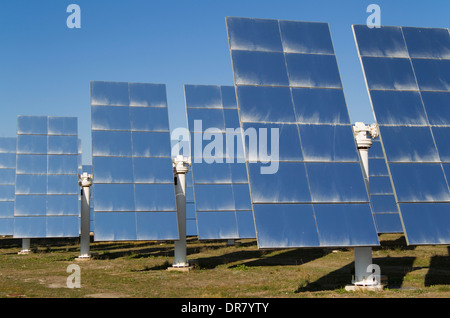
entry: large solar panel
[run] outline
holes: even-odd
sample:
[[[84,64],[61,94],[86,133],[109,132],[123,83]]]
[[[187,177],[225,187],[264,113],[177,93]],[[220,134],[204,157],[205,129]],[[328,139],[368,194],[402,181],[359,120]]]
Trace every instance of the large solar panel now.
[[[389,173],[394,190],[408,244],[414,245],[425,244],[450,244],[450,194],[448,182],[450,162],[450,86],[450,38],[448,29],[386,26],[379,28],[370,29],[363,25],[354,25],[353,29],[375,118],[380,128],[380,135],[383,149],[387,158]]]
[[[401,224],[400,217],[389,175],[385,158],[379,139],[375,139],[369,151],[369,186],[370,200],[375,221],[378,233],[403,233],[403,228]]]
[[[16,137],[0,137],[0,235],[13,235],[14,218],[15,184],[16,154]]]
[[[229,239],[256,238],[255,232],[244,153],[234,87],[230,86],[200,85],[185,85],[185,94],[188,124],[191,137],[191,154],[195,207],[199,239]]]
[[[78,162],[78,130],[77,117],[18,116],[17,123],[17,146],[14,217],[14,237],[21,238],[62,237],[79,237],[79,211]]]
[[[165,85],[159,84],[92,81],[91,86],[91,117],[93,169],[95,202],[94,209],[94,236],[96,241],[148,240],[166,240],[178,239],[177,218],[173,170],[172,165],[167,102]]]
[[[258,147],[245,136],[246,157],[254,216],[259,247],[362,246],[373,246],[379,244],[365,184],[360,160],[353,135],[328,24],[318,23],[228,17],[226,20],[234,75],[241,128],[245,131],[258,131]],[[264,127],[268,137],[265,143]]]

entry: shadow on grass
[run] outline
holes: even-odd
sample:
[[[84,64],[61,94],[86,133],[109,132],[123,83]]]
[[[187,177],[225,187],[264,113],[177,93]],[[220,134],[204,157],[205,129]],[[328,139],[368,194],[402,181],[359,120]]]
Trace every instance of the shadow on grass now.
[[[158,257],[160,256],[165,257],[169,257],[173,256],[173,248],[167,247],[147,247],[143,248],[135,248],[131,249],[129,248],[121,247],[121,250],[113,251],[109,250],[101,252],[97,252],[94,259],[103,260],[111,260],[123,257],[135,258],[136,259],[141,258],[154,257]]]
[[[250,261],[244,264],[249,267],[254,266],[261,266],[292,265],[299,265],[310,262],[316,259],[323,257],[329,253],[329,249],[319,248],[316,249],[314,248],[309,249],[305,248],[300,249],[296,249],[288,250],[284,252],[268,257],[263,257],[259,259]]]
[[[354,262],[349,264],[324,276],[313,282],[305,281],[301,283],[295,293],[318,291],[333,290],[344,288],[347,285],[351,284],[352,277],[354,274]],[[375,263],[381,267],[381,276],[386,276],[388,280],[387,285],[388,288],[400,288],[407,273],[413,270],[413,263],[416,257],[401,257],[397,258],[393,257],[385,257],[383,258],[376,258]]]
[[[100,243],[90,250],[99,252],[95,259],[106,259],[110,260],[122,257],[127,257],[136,259],[140,258],[155,257],[174,257],[174,241],[147,241],[145,242],[112,242]],[[214,245],[209,242],[202,242],[210,244],[206,247],[202,245],[194,245],[199,242],[194,238],[188,238],[186,251],[187,255],[197,254],[203,250],[212,250],[226,247],[225,243],[214,241]],[[253,243],[243,243],[239,246],[248,246]]]
[[[430,264],[428,272],[425,277],[424,285],[428,287],[434,285],[450,285],[450,247],[447,247],[449,255],[445,256],[433,256],[430,261]]]
[[[0,248],[5,249],[16,248],[20,248],[22,245],[22,241],[21,239],[6,237],[0,239]]]
[[[79,250],[79,238],[30,238],[31,250],[35,253],[43,253],[63,251],[64,252],[73,252]],[[4,238],[0,240],[0,249],[14,249],[15,251],[9,253],[5,253],[6,255],[11,254],[17,254],[19,249],[21,249],[22,245],[22,239],[12,238]]]
[[[292,249],[272,255],[269,255],[276,250],[252,250],[238,251],[217,256],[201,258],[197,259],[198,267],[206,269],[212,269],[220,265],[225,265],[231,263],[240,262],[239,264],[231,265],[228,268],[234,268],[245,265],[246,267],[267,266],[285,266],[300,265],[314,260],[328,254],[324,249],[320,248],[321,249]]]
[[[165,270],[169,268],[172,265],[166,260],[163,264],[157,265],[151,267],[147,266],[142,269],[131,270],[131,272],[139,272],[156,271]]]
[[[405,236],[401,236],[395,239],[385,240],[380,240],[380,246],[378,247],[374,247],[373,250],[381,250],[379,249],[386,250],[399,250],[397,249],[406,250],[413,250],[417,247],[415,246],[408,246],[406,240]]]

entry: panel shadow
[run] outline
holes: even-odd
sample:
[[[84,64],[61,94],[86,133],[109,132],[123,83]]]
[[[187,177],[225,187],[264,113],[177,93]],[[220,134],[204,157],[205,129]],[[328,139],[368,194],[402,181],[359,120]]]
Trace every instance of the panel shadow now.
[[[271,256],[270,254],[279,251],[278,249],[274,250],[270,249],[263,249],[239,251],[212,257],[198,258],[197,262],[200,268],[206,268],[211,269],[224,264],[240,262],[242,263],[230,265],[229,268],[233,268],[244,265],[248,267],[259,266],[285,266],[300,265],[314,260],[327,254],[324,248],[318,249],[293,249],[281,252]]]
[[[428,287],[434,285],[450,285],[450,246],[446,248],[448,249],[449,255],[445,256],[433,256],[430,261],[429,270],[425,277],[424,285]]]
[[[354,275],[355,267],[354,262],[353,262],[324,276],[315,281],[311,282],[308,281],[301,283],[295,293],[331,290],[343,288],[347,285],[351,284],[352,276]],[[416,257],[401,257],[397,258],[391,257],[387,257],[383,258],[375,258],[373,262],[381,267],[381,275],[387,277],[387,288],[397,288],[401,286],[407,273],[413,270],[413,263]]]

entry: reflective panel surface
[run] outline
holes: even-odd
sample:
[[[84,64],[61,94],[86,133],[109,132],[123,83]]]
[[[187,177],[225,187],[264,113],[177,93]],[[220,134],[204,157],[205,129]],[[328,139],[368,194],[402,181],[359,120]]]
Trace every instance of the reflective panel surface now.
[[[377,228],[377,232],[380,233],[402,233],[403,229],[399,214],[400,213],[377,213],[373,215],[375,216],[374,217]]]
[[[331,202],[368,202],[368,197],[363,178],[361,167],[359,163],[351,163],[332,162],[328,163],[307,163],[306,167],[308,174],[311,192],[311,197],[314,202],[322,202],[326,203]]]
[[[309,22],[305,22],[301,23],[293,21],[279,21],[279,25],[283,46],[284,52],[291,53],[335,54],[330,34],[329,28],[327,23]]]
[[[257,85],[264,85],[287,86],[289,85],[289,81],[287,73],[284,55],[283,53],[275,52],[232,50],[232,60],[236,84]]]
[[[311,202],[310,193],[306,175],[305,164],[301,162],[280,162],[277,173],[271,174],[261,174],[261,163],[252,163],[248,164],[249,170],[249,180],[251,185],[252,201],[254,203],[292,203]]]
[[[319,235],[315,222],[315,216],[312,205],[308,204],[301,205],[287,204],[254,204],[254,211],[255,225],[257,229],[258,245],[263,248],[277,248],[281,246],[301,246],[305,247],[312,246],[320,246]]]
[[[295,123],[296,121],[295,115],[293,107],[291,93],[289,87],[276,87],[254,86],[237,86],[237,94],[239,101],[240,118],[241,118],[243,122],[288,122]]]
[[[115,82],[91,82],[91,93],[92,167],[95,183],[91,190],[95,201],[94,211],[94,221],[95,241],[111,240],[163,240],[178,239],[174,182],[172,166],[166,91],[165,85],[159,84]]]
[[[390,167],[392,178],[399,202],[434,202],[450,201],[450,194],[441,164],[423,163],[412,163],[410,164],[390,164]]]
[[[404,27],[402,29],[406,44],[408,47],[410,57],[415,58],[427,58],[450,59],[450,38],[448,29],[430,28]]]
[[[193,184],[192,169],[191,167],[186,175],[186,236],[197,236],[198,233],[197,228],[197,223],[195,205],[194,193],[193,188]]]
[[[450,60],[432,59],[411,59],[412,63],[414,67],[414,70],[420,90],[427,91],[450,91]]]
[[[428,125],[427,119],[420,95],[417,91],[402,91],[380,90],[375,90],[371,92],[371,98],[373,107],[377,116],[377,123],[384,125]]]
[[[371,240],[372,233],[366,229],[373,227],[373,219],[371,213],[370,206],[366,204],[328,204],[326,205],[314,205],[316,220],[320,235],[321,243],[324,246],[366,246],[367,242]],[[353,222],[362,226],[352,226]],[[372,245],[377,245],[376,240]]]
[[[365,25],[354,25],[353,29],[355,36],[358,40],[357,43],[358,51],[361,56],[387,57],[408,58],[408,53],[402,32],[402,28],[398,27],[383,26],[379,28],[370,28]]]
[[[302,139],[302,147],[305,161],[339,161],[343,162],[347,161],[352,162],[356,162],[359,160],[354,140],[353,139],[353,129],[348,125],[343,126],[331,125],[306,125],[304,124],[299,126],[300,135]]]
[[[305,88],[292,88],[292,97],[295,109],[296,118],[298,123],[325,124],[350,124],[350,121],[344,96],[343,91],[339,89],[327,89]]]
[[[77,117],[18,116],[16,180],[15,184],[14,223],[14,236],[20,238],[51,237],[79,237],[79,201],[78,170],[79,143]]]
[[[244,148],[241,136],[234,133],[240,126],[234,87],[230,86],[196,85],[185,85],[186,107],[187,112],[188,126],[191,133],[191,146],[194,159],[192,165],[192,175],[194,200],[199,239],[226,239],[255,238],[254,223],[251,214],[251,203],[246,166],[243,157]],[[270,92],[266,92],[266,97],[270,99],[264,101],[265,105],[275,102],[280,93],[284,88],[275,88]],[[261,115],[271,107],[254,104],[249,104],[249,113],[258,110]],[[203,133],[210,131],[212,128],[220,132],[217,136],[213,137]],[[248,91],[243,92],[244,95],[255,95],[251,90],[253,87]],[[194,121],[201,121],[201,125],[195,125]],[[289,98],[289,89],[286,94]],[[212,150],[211,146],[218,149]]]
[[[257,19],[228,17],[227,24],[240,119],[244,143],[253,212],[259,248],[281,248],[290,247],[379,245],[360,162],[348,114],[338,67],[328,24],[320,23],[274,20],[257,21]],[[360,208],[356,217],[338,207],[343,203],[357,203]],[[364,224],[365,231],[354,231],[360,224]],[[317,211],[324,216],[319,225]],[[244,39],[245,45],[237,45],[238,39]],[[339,220],[333,224],[326,220]]]
[[[400,208],[402,212],[402,218],[403,222],[407,228],[408,236],[408,244],[415,245],[448,244],[448,238],[450,234],[448,225],[450,221],[450,215],[448,212],[450,207],[449,203],[422,203],[418,204],[408,203],[400,204]]]
[[[379,30],[370,29],[365,26],[353,26],[355,36],[372,104],[373,111],[379,125],[382,146],[386,154],[390,182],[394,190],[389,194],[389,183],[381,177],[371,177],[370,181],[371,199],[378,230],[382,229],[393,232],[400,227],[395,212],[393,194],[397,198],[401,224],[406,236],[408,244],[450,244],[449,212],[445,209],[450,202],[449,179],[447,162],[450,158],[450,139],[447,135],[450,131],[450,57],[450,37],[448,29],[409,27],[384,27]],[[397,47],[395,56],[387,54],[370,54],[370,52],[378,52],[393,51],[392,47]]]
[[[370,199],[373,215],[377,228],[377,233],[403,233],[403,228],[400,220],[400,216],[391,181],[381,143],[379,138],[373,140],[372,146],[369,150],[369,187]]]
[[[266,19],[250,19],[229,17],[231,18],[227,18],[227,27],[230,44],[230,49],[235,50],[262,51],[274,51],[283,52],[279,28],[277,21]]]
[[[428,91],[427,92],[423,91],[421,94],[422,99],[427,115],[430,125],[441,125],[450,126],[450,107],[447,106],[450,105],[450,92],[446,92]]]
[[[380,134],[382,134],[382,138],[386,153],[388,162],[439,162],[439,156],[435,145],[433,139],[430,128],[425,126],[421,127],[399,126],[380,126]]]
[[[289,77],[289,86],[294,87],[309,87],[332,88],[342,88],[339,72],[336,59],[334,55],[312,54],[301,54],[287,53],[285,56]]]
[[[417,90],[418,88],[410,59],[405,58],[361,57],[364,65],[366,80],[370,90],[403,90],[408,91],[413,90]]]
[[[13,235],[14,227],[14,210],[16,174],[16,169],[15,162],[17,138],[13,137],[0,137],[0,155],[4,158],[0,157],[0,224],[0,235]],[[6,159],[9,155],[10,159]],[[12,156],[14,156],[14,161],[12,157]]]
[[[300,144],[300,138],[298,126],[294,124],[276,123],[243,123],[246,155],[248,160],[253,162],[258,161],[264,162],[264,163],[272,161],[302,161],[303,156]]]

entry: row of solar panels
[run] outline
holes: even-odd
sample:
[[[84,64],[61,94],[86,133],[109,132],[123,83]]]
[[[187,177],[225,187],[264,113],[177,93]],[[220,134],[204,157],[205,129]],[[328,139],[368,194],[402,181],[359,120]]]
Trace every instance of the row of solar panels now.
[[[73,141],[77,139],[76,118],[67,118],[32,116],[18,116],[18,127],[27,126],[26,136],[34,138],[24,141],[24,129],[18,129],[18,148],[16,160],[16,138],[0,138],[1,150],[8,154],[10,165],[5,161],[1,170],[5,176],[3,185],[10,188],[11,195],[4,198],[9,207],[8,212],[2,215],[2,235],[13,234],[18,237],[76,236],[78,232],[78,206],[75,205],[77,190],[74,177],[80,168],[81,155]],[[217,162],[207,163],[201,161],[203,146],[197,154],[192,146],[193,168],[195,172],[195,190],[196,200],[194,200],[194,184],[191,171],[187,179],[188,235],[197,235],[197,221],[199,237],[203,239],[223,239],[254,238],[255,234],[247,172],[245,161],[226,162],[230,154],[226,152],[213,155]],[[164,157],[145,157],[139,152],[133,159],[132,152],[115,152],[102,140],[101,156],[96,156],[101,152],[95,151],[94,164],[97,168],[94,188],[99,188],[105,195],[91,194],[99,202],[95,212],[109,212],[96,215],[101,217],[97,224],[105,223],[105,230],[96,232],[96,240],[136,240],[136,236],[128,234],[135,229],[123,222],[110,222],[117,219],[118,213],[124,217],[136,217],[135,212],[158,212],[145,207],[136,209],[132,202],[120,196],[124,192],[120,188],[128,188],[148,184],[158,187],[153,193],[159,195],[173,192],[165,186],[172,183],[171,169],[163,170],[160,162],[169,162],[169,153]],[[204,130],[220,127],[219,134],[226,134],[225,127],[232,128],[232,137],[237,147],[226,148],[227,137],[222,137],[220,146],[234,154],[243,154],[242,136],[235,135],[235,126],[240,127],[234,88],[225,86],[185,85],[189,127],[194,127],[194,120],[202,120]],[[126,113],[119,109],[128,106],[112,106],[107,114],[104,109],[101,116],[93,115],[93,131],[125,133],[132,137],[131,133],[140,131],[136,125],[128,133],[118,121],[122,121]],[[52,141],[54,133],[46,131],[45,122],[72,121],[72,131],[63,131],[69,137],[65,143],[60,143],[66,148],[53,150]],[[47,222],[43,219],[48,216],[71,228],[71,230],[59,234],[46,230]],[[256,202],[263,202],[273,187],[262,183],[255,186]],[[282,180],[282,174],[273,176],[278,180],[278,189],[284,194],[290,186]],[[111,183],[118,195],[113,194],[122,207],[110,205],[112,201],[108,193]],[[55,172],[67,179],[65,191],[61,183],[48,186],[56,177]],[[130,83],[102,83],[92,82],[93,87],[99,84],[109,86],[126,86]],[[195,132],[191,129],[191,141],[199,141],[193,134],[199,134],[201,145],[204,137],[202,131]],[[42,146],[45,142],[38,143],[35,138],[48,139],[48,147]],[[21,209],[23,199],[28,202],[28,212]],[[92,166],[83,166],[82,171],[92,173]],[[155,220],[154,224],[174,224],[169,222]],[[161,199],[151,198],[152,203],[164,203]],[[113,143],[118,134],[112,133],[109,139]],[[14,213],[14,192],[17,197],[16,212]],[[145,122],[149,124],[155,120],[151,115]],[[259,178],[257,170],[250,178]],[[70,216],[71,221],[67,218],[55,218],[55,216]],[[62,204],[55,209],[55,199]],[[37,207],[46,207],[48,211],[40,211]],[[19,219],[14,229],[14,216]],[[140,84],[151,88],[155,84]],[[91,228],[95,228],[92,213]],[[290,159],[282,154],[281,160]],[[252,156],[248,148],[247,141],[247,155]],[[27,224],[26,231],[21,224]],[[91,204],[92,212],[94,204],[92,199]],[[355,160],[359,159],[355,151]],[[93,113],[98,111],[93,106]],[[402,231],[398,226],[395,231]],[[150,146],[148,150],[156,149]],[[129,208],[123,208],[128,203]],[[242,149],[237,151],[239,145]]]
[[[450,240],[450,192],[447,180],[447,152],[450,147],[448,130],[450,99],[450,37],[447,29],[386,27],[371,29],[365,26],[353,26],[375,117],[380,127],[380,141],[375,141],[369,153],[370,196],[364,182],[364,176],[349,117],[329,28],[326,23],[316,23],[244,18],[226,18],[235,87],[195,85],[185,85],[185,93],[188,128],[190,133],[192,166],[188,176],[187,197],[188,235],[197,235],[201,239],[257,238],[259,247],[372,246],[379,244],[377,233],[404,232],[409,244],[448,244]],[[93,196],[93,223],[96,240],[177,240],[178,233],[166,91],[163,84],[109,82],[91,82],[92,168],[94,177]],[[23,228],[16,237],[78,236],[77,168],[68,162],[77,156],[72,147],[77,138],[68,123],[56,139],[48,116],[45,123],[19,122],[29,117],[18,117],[17,156],[6,169],[15,169],[14,192],[9,197],[9,216],[14,215],[14,228]],[[53,161],[59,161],[58,169],[53,168]],[[25,171],[19,162],[25,162]]]

